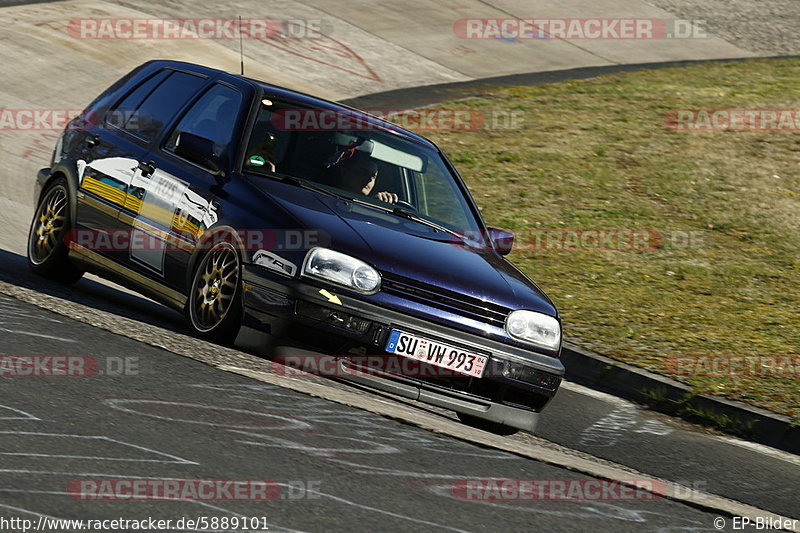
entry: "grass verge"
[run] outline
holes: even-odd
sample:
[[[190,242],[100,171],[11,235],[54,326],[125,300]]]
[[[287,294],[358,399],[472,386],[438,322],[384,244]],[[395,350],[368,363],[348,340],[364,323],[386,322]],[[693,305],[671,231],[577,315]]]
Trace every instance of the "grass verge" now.
[[[688,132],[667,129],[664,118],[678,109],[800,109],[800,60],[788,59],[715,64],[621,74],[540,86],[499,89],[437,107],[478,110],[485,119],[515,113],[521,128],[423,133],[441,146],[460,169],[489,224],[518,232],[520,245],[509,257],[553,298],[562,313],[566,339],[615,359],[665,374],[676,357],[718,356],[765,357],[756,367],[747,364],[737,377],[681,376],[698,393],[714,394],[750,403],[800,420],[800,368],[786,368],[787,356],[797,357],[800,344],[800,131],[747,132],[741,131]],[[645,230],[651,236],[649,249],[602,251],[579,242],[582,230]],[[769,358],[776,358],[781,377],[770,376]]]

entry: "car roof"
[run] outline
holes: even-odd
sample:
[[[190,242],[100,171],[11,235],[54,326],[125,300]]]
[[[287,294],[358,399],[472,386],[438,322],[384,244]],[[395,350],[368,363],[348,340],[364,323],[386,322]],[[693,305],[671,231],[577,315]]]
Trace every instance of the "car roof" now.
[[[346,112],[350,114],[356,114],[372,127],[396,134],[438,150],[434,144],[424,137],[359,109],[280,86],[268,83],[263,81],[205,66],[187,62],[168,60],[154,60],[145,64],[151,68],[160,68],[169,67],[194,72],[219,79],[234,78],[247,81],[258,86],[265,92],[276,99],[293,102],[314,109]]]

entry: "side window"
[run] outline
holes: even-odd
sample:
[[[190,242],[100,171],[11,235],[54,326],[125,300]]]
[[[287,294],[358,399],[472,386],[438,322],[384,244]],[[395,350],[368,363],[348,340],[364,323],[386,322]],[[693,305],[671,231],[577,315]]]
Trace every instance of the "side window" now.
[[[180,72],[173,72],[145,97],[143,102],[133,111],[122,127],[127,131],[147,141],[152,140],[183,104],[195,94],[205,82],[205,78]]]
[[[226,152],[232,138],[238,112],[242,103],[242,95],[236,89],[220,84],[215,84],[193,105],[183,117],[169,136],[164,148],[167,151],[174,152],[181,133],[190,133],[213,141],[215,146],[214,154],[218,157],[222,157]]]
[[[161,70],[147,79],[139,85],[118,103],[116,107],[106,115],[106,121],[110,124],[122,128],[133,113],[142,103],[145,98],[168,76],[171,71],[165,70]]]

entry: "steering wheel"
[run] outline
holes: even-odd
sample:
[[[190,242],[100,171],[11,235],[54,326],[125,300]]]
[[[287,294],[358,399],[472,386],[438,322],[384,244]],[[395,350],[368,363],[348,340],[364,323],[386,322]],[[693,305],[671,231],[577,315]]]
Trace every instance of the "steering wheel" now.
[[[412,204],[407,201],[403,200],[398,200],[395,204],[396,206],[408,208],[412,210],[416,211],[416,209]]]

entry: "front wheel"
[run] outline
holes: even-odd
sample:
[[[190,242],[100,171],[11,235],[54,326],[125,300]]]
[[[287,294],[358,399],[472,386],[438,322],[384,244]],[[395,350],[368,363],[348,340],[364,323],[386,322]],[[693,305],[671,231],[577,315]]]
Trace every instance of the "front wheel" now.
[[[83,276],[83,271],[74,266],[69,259],[66,238],[72,226],[70,218],[70,201],[68,185],[64,178],[57,178],[46,190],[40,200],[30,227],[27,251],[27,258],[29,269],[36,274],[55,281],[71,284],[78,281]]]
[[[241,262],[235,247],[229,242],[219,242],[203,255],[194,274],[186,309],[187,318],[192,329],[197,335],[213,341],[232,344],[240,328],[242,307]]]

